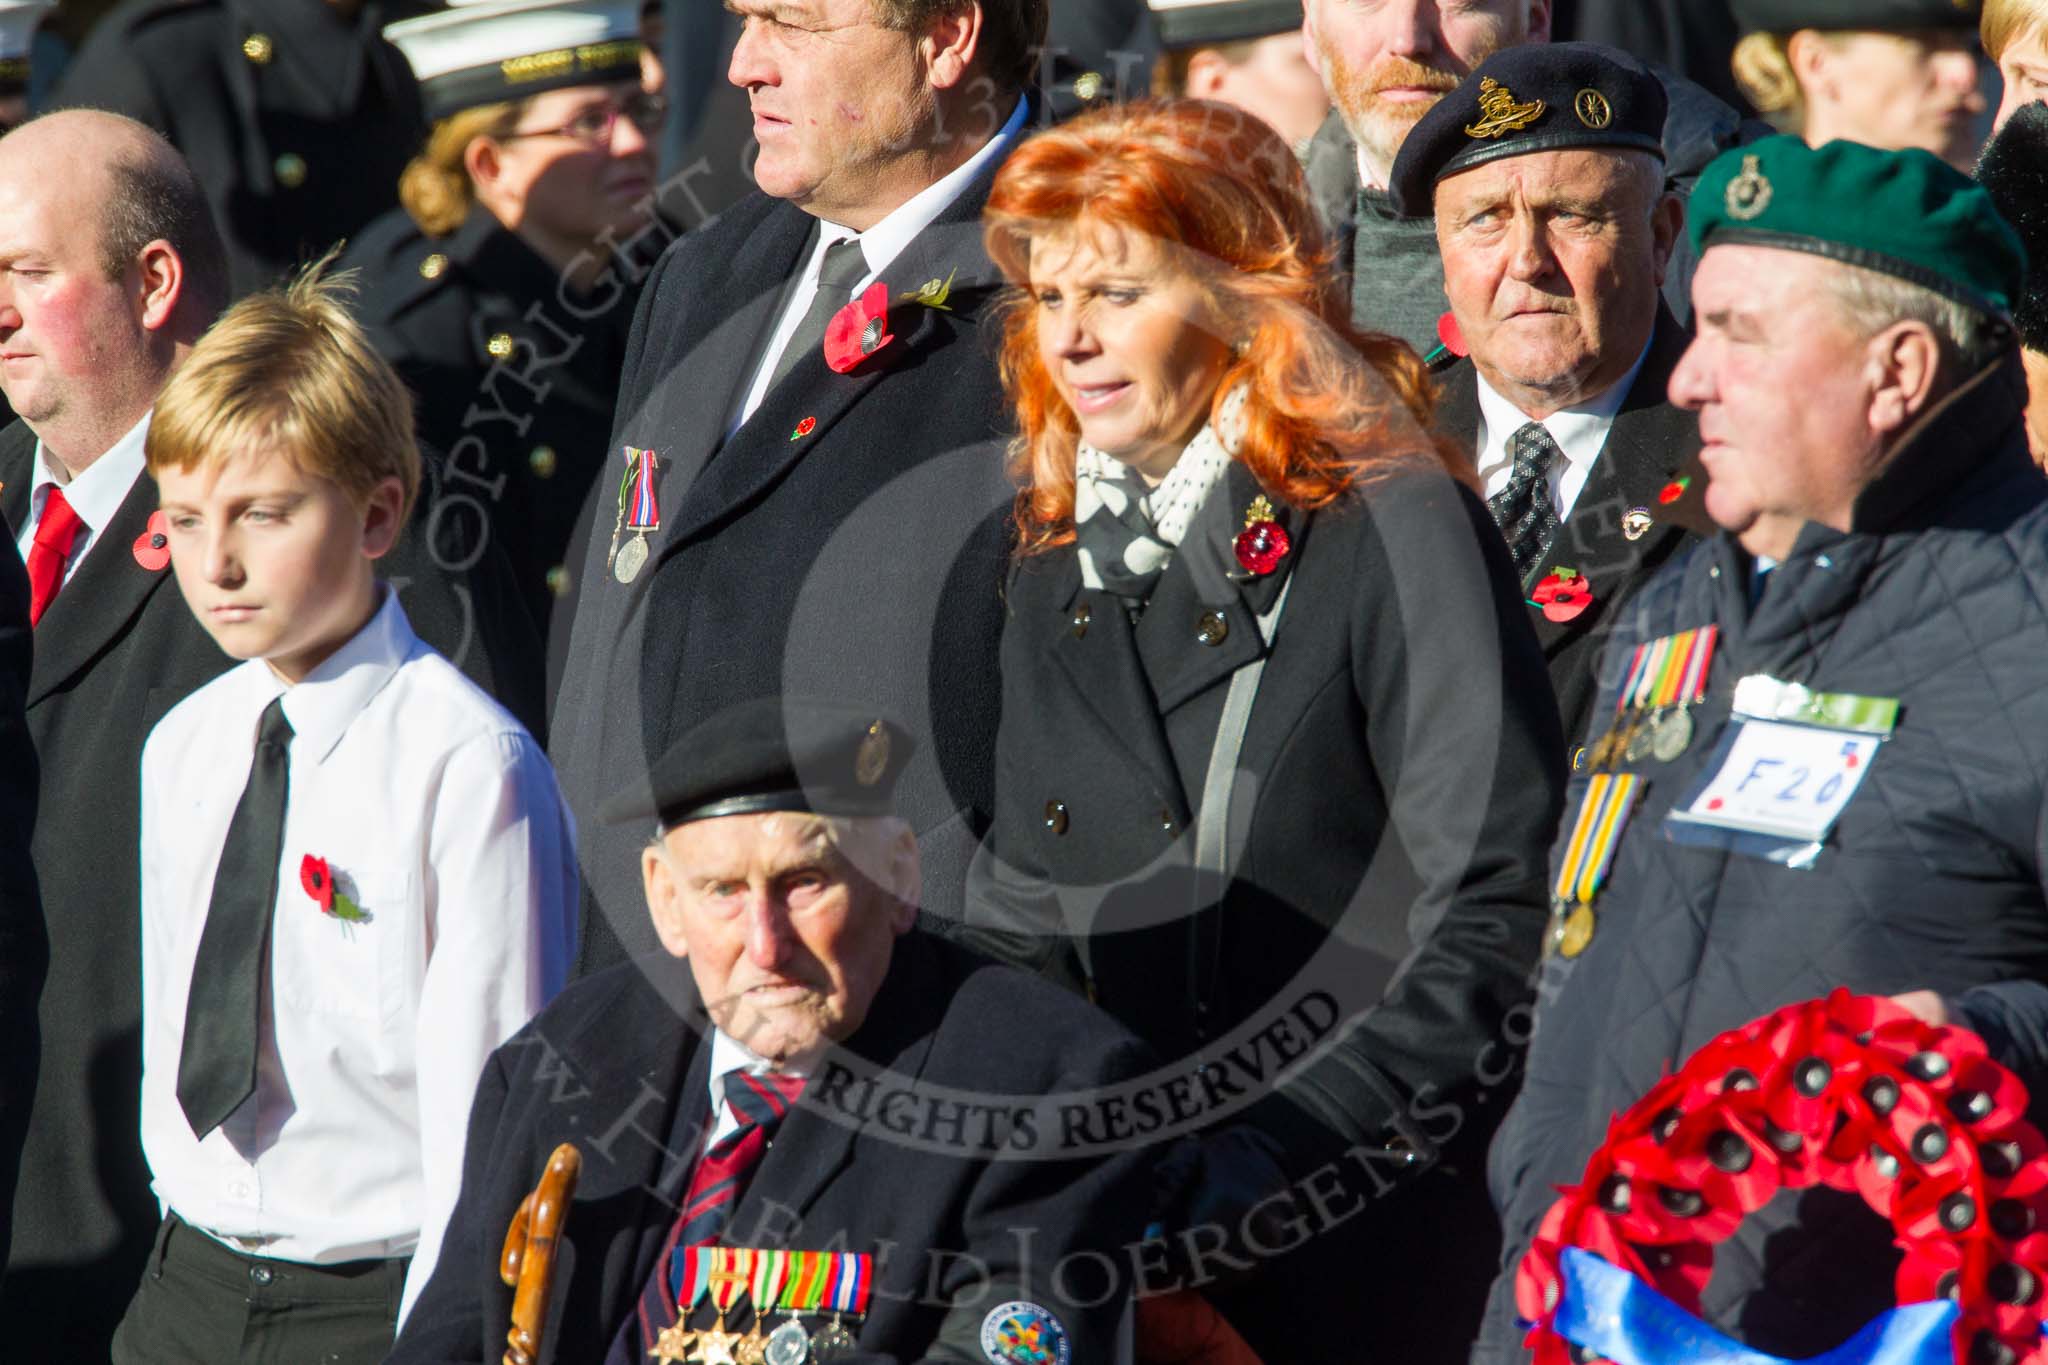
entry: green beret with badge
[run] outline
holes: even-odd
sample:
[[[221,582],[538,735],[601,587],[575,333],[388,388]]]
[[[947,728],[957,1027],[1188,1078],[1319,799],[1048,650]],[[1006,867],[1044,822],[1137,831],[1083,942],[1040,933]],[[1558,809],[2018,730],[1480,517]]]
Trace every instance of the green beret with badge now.
[[[1830,31],[1882,31],[1978,28],[1981,11],[1981,0],[1730,0],[1729,8],[1743,32],[1767,32],[1788,33],[1803,29]]]
[[[1662,157],[1662,134],[1669,102],[1662,83],[1644,63],[1619,49],[1591,43],[1523,44],[1493,53],[1463,83],[1423,115],[1405,141],[1391,171],[1390,188],[1398,210],[1405,216],[1426,217],[1433,212],[1434,187],[1446,177],[1499,159],[1542,152],[1575,149],[1637,150]]]
[[[652,764],[646,779],[602,804],[598,813],[607,823],[656,819],[664,831],[692,821],[763,812],[808,812],[826,816],[871,817],[892,814],[894,788],[915,746],[912,737],[900,724],[869,709],[832,701],[766,697],[734,705],[696,724]]]
[[[1699,254],[1718,244],[1764,245],[1811,253],[1901,278],[1994,317],[2007,317],[2022,287],[2026,265],[2025,249],[1984,188],[1924,149],[1881,150],[1839,139],[1814,149],[1797,137],[1782,134],[1731,150],[1708,165],[1694,188],[1688,213],[1692,244]]]

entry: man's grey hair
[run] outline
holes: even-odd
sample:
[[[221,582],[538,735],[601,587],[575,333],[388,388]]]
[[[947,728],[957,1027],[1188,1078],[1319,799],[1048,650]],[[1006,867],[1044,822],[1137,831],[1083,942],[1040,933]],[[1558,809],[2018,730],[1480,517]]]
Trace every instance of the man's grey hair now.
[[[1950,386],[1994,362],[2014,345],[2014,331],[2007,320],[1966,305],[1941,293],[1893,275],[1834,260],[1827,291],[1845,325],[1868,338],[1900,322],[1919,322],[1933,330],[1941,350],[1940,380]]]

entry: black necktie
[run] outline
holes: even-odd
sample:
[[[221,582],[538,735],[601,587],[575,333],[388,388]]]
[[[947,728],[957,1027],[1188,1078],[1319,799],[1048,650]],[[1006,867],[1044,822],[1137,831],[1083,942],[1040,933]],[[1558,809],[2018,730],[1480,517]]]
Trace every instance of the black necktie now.
[[[1509,440],[1513,463],[1510,479],[1504,489],[1489,500],[1489,507],[1511,550],[1518,576],[1526,582],[1559,528],[1559,519],[1548,491],[1548,471],[1561,452],[1542,423],[1530,422],[1518,429]]]
[[[196,1137],[204,1138],[254,1092],[256,1078],[261,975],[268,948],[288,798],[288,748],[293,732],[278,697],[262,713],[249,775],[230,824],[216,874],[191,980],[178,1073],[177,1096]]]
[[[772,392],[807,353],[821,350],[831,319],[850,304],[852,289],[870,272],[857,236],[832,245],[824,253],[817,290],[811,305],[777,361],[768,391]]]

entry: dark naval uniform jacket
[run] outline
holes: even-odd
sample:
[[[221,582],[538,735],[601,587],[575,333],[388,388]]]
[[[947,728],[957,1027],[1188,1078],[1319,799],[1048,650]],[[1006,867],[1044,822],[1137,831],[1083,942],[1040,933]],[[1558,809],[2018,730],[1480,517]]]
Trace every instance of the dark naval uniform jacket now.
[[[427,128],[413,77],[399,52],[381,37],[381,26],[429,7],[367,3],[350,15],[326,0],[124,0],[98,23],[52,95],[51,107],[96,107],[127,115],[163,132],[191,164],[226,243],[234,296],[268,286],[397,204],[399,173],[424,142]]]
[[[1490,1175],[1505,1227],[1505,1253],[1476,1362],[1527,1360],[1513,1305],[1514,1269],[1559,1186],[1577,1184],[1611,1120],[1718,1034],[1838,987],[1881,997],[1923,989],[1942,994],[2038,1098],[2048,1081],[2048,693],[2039,683],[2048,639],[2048,482],[2031,462],[2021,420],[2026,388],[2015,356],[1970,379],[1919,422],[1855,503],[1848,532],[1809,522],[1786,558],[1757,583],[1754,561],[1725,533],[1688,552],[1635,599],[1607,649],[1624,660],[1638,643],[1713,624],[1720,638],[1689,748],[1672,761],[1630,764],[1648,786],[1625,830],[1583,954],[1547,962],[1524,1087],[1494,1145]],[[1897,720],[1807,871],[1732,847],[1673,842],[1665,817],[1717,768],[1738,681],[1753,676],[1901,703]],[[1835,1347],[1893,1303],[1897,1252],[1855,1194],[1817,1188],[1754,1213],[1716,1251],[1702,1316],[1762,1352],[1798,1359]]]
[[[858,702],[907,723],[921,742],[897,790],[898,809],[921,839],[927,910],[955,917],[971,853],[986,825],[998,694],[996,659],[1011,488],[1004,471],[1004,444],[1011,427],[982,323],[998,277],[981,244],[980,214],[995,168],[991,164],[885,271],[892,341],[847,375],[830,370],[821,347],[800,358],[747,422],[726,436],[793,276],[811,259],[816,222],[793,205],[757,194],[669,248],[649,278],[632,331],[610,449],[651,448],[659,458],[660,529],[647,533],[647,564],[629,585],[613,577],[607,555],[619,517],[615,479],[602,480],[589,504],[573,632],[551,719],[551,752],[580,831],[585,888],[584,971],[655,948],[636,867],[645,831],[601,825],[592,813],[691,726],[736,701],[776,694]],[[944,309],[904,300],[904,295],[951,280]]]
[[[1361,1350],[1410,1361],[1460,1361],[1476,1325],[1494,1235],[1478,1168],[1515,1055],[1509,1018],[1524,1003],[1544,918],[1543,863],[1563,788],[1555,708],[1504,546],[1478,498],[1425,456],[1336,505],[1310,514],[1279,508],[1294,548],[1269,576],[1232,579],[1231,543],[1260,487],[1239,463],[1211,493],[1134,627],[1118,597],[1086,589],[1072,546],[1022,561],[1008,591],[995,827],[970,884],[970,938],[1081,988],[1196,1081],[1187,1120],[1216,1127],[1247,1119],[1276,1140],[1284,1172],[1330,1193],[1291,1252],[1283,1242],[1242,1291],[1207,1291],[1266,1360],[1355,1363]],[[1227,884],[1191,872],[1214,743],[1234,677],[1264,658],[1230,792]],[[1283,1040],[1324,1050],[1277,1094],[1273,1074],[1303,1052]],[[1285,596],[1269,647],[1258,621]],[[1423,1155],[1420,1175],[1398,1163]]]
[[[1572,568],[1589,580],[1592,603],[1570,622],[1551,622],[1537,606],[1527,609],[1547,662],[1569,750],[1583,746],[1597,688],[1596,669],[1601,649],[1631,599],[1675,553],[1713,529],[1702,507],[1706,479],[1697,459],[1700,445],[1696,415],[1671,405],[1666,396],[1670,376],[1691,339],[1669,311],[1660,310],[1648,355],[1620,409],[1592,471],[1525,588],[1531,588],[1555,567]],[[1482,423],[1474,364],[1466,358],[1441,371],[1437,428],[1440,434],[1473,455]],[[1664,490],[1682,480],[1684,493],[1667,505]]]
[[[32,636],[28,618],[30,594],[26,574],[17,556],[0,554],[0,1028],[9,1042],[0,1056],[0,1275],[4,1275],[17,1169],[29,1122],[39,1059],[38,1007],[47,967],[48,947],[31,847],[36,811],[39,766],[23,712],[31,674]],[[12,539],[13,533],[0,516],[0,532]]]
[[[623,465],[609,447],[616,393],[642,268],[616,260],[587,295],[568,286],[563,274],[478,206],[458,230],[444,238],[429,237],[402,208],[383,215],[355,240],[341,265],[363,271],[358,317],[413,393],[420,440],[446,453],[451,476],[488,515],[483,524],[505,550],[527,609],[545,638],[558,596],[568,591],[568,549],[591,488],[605,475],[615,490]]]
[[[820,1063],[743,1192],[720,1239],[724,1245],[863,1252],[875,1255],[874,1296],[851,1362],[983,1360],[983,1322],[1000,1305],[1022,1301],[1050,1310],[1070,1336],[1072,1362],[1113,1361],[1125,1294],[1105,1277],[1103,1255],[1125,1267],[1146,1220],[1151,1177],[1140,1153],[1060,1121],[1060,1106],[1144,1074],[1150,1057],[1127,1033],[1083,1002],[1028,975],[916,931],[897,940],[889,971],[860,1029]],[[389,1359],[395,1365],[499,1360],[513,1297],[497,1273],[505,1229],[559,1142],[578,1144],[583,1172],[563,1224],[544,1360],[596,1365],[631,1314],[670,1229],[712,1119],[708,1092],[712,1032],[682,962],[657,954],[574,983],[487,1062],[472,1112],[461,1191],[435,1271]],[[958,1124],[961,1100],[987,1109]],[[716,1318],[704,1304],[693,1324],[708,1328]],[[744,1311],[727,1325],[744,1331],[752,1318]]]
[[[34,663],[26,692],[26,718],[41,764],[40,811],[33,845],[50,934],[50,976],[42,1004],[41,1069],[17,1193],[10,1264],[0,1301],[13,1314],[14,1350],[22,1360],[101,1359],[142,1268],[159,1216],[139,1138],[141,966],[138,912],[141,749],[151,728],[175,703],[234,664],[190,612],[169,568],[146,569],[132,553],[159,501],[155,481],[143,473],[34,630]],[[415,525],[379,566],[423,639],[455,660],[483,687],[494,688],[493,661],[507,651],[496,631],[509,598],[479,567],[459,576],[437,566]],[[18,421],[0,433],[0,517],[22,526],[34,480],[36,437]]]

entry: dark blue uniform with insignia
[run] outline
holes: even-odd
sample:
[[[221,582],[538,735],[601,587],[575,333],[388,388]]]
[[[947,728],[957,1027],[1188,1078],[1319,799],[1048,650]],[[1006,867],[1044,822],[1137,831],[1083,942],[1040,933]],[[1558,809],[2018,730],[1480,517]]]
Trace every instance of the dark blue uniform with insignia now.
[[[362,269],[361,321],[415,396],[417,426],[423,442],[448,454],[450,475],[475,503],[461,512],[500,543],[517,579],[522,598],[544,636],[556,601],[573,586],[563,563],[592,486],[607,468],[610,433],[625,344],[639,292],[638,270],[616,261],[587,294],[574,290],[551,265],[479,206],[451,236],[430,238],[400,209],[376,221],[350,248],[343,265]]]
[[[235,296],[266,286],[396,204],[399,175],[427,133],[413,78],[399,54],[379,36],[382,23],[406,16],[371,2],[354,11],[322,0],[126,0],[98,25],[54,93],[52,107],[95,107],[125,114],[162,131],[190,162],[225,238]]]

